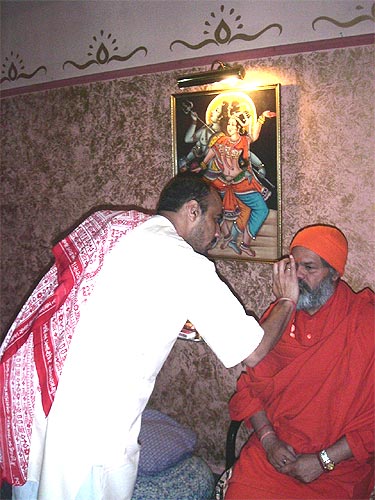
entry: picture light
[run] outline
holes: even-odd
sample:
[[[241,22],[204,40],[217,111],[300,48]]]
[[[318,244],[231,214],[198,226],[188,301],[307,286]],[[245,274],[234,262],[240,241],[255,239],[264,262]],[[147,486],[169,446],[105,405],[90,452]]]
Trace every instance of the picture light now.
[[[244,79],[245,75],[245,70],[243,66],[238,64],[234,65],[225,64],[219,61],[214,61],[211,66],[211,70],[210,71],[181,75],[177,81],[179,88],[186,88],[186,87],[203,85],[218,82],[228,78],[233,78]],[[219,66],[215,69],[216,64]]]

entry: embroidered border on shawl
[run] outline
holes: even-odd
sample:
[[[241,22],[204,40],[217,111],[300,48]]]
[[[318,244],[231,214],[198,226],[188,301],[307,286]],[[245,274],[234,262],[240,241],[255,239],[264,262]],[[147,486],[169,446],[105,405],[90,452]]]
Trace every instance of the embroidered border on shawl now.
[[[149,218],[146,214],[134,211],[126,212],[105,210],[94,213],[79,225],[76,229],[53,248],[55,263],[41,280],[23,307],[9,331],[0,349],[0,388],[2,395],[0,406],[1,419],[0,428],[2,439],[0,444],[3,479],[14,485],[23,485],[27,478],[27,470],[34,413],[35,394],[34,363],[37,371],[44,412],[47,416],[51,407],[72,337],[80,316],[80,308],[88,299],[95,285],[97,276],[103,265],[105,255],[110,252],[122,236]]]

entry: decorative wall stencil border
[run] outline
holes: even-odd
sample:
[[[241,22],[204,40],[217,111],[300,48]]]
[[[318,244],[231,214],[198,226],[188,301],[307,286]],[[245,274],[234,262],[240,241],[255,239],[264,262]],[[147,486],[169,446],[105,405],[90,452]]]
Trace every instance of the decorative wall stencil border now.
[[[208,45],[213,44],[217,45],[217,46],[225,44],[229,45],[232,42],[236,40],[252,41],[258,38],[267,31],[273,28],[278,28],[279,32],[279,37],[282,32],[282,25],[275,23],[267,26],[257,33],[250,35],[243,33],[239,33],[232,36],[232,31],[228,23],[222,17],[220,21],[216,20],[216,16],[215,12],[211,12],[211,18],[215,19],[216,25],[214,32],[214,38],[208,38],[194,45],[182,40],[175,40],[170,45],[170,50],[172,51],[174,45],[179,44],[187,48],[194,50],[198,50]],[[234,20],[234,23],[240,21],[242,15],[237,15]],[[220,5],[220,12],[225,15],[224,11],[225,9],[224,5]],[[229,17],[235,14],[234,8],[230,8]],[[211,28],[211,23],[206,20],[204,25]],[[236,29],[243,29],[243,24],[237,24]],[[209,35],[209,31],[205,30],[202,34]]]
[[[319,21],[326,21],[331,23],[338,27],[344,28],[349,28],[354,26],[362,22],[366,21],[370,21],[375,22],[375,3],[373,3],[371,10],[371,15],[362,15],[358,16],[351,20],[345,22],[341,22],[332,18],[325,16],[321,16],[315,19],[312,23],[312,28],[316,31],[315,24]],[[363,6],[360,5],[356,6],[356,10],[362,10]]]
[[[19,87],[12,89],[0,90],[0,99],[9,98],[19,95],[49,90],[69,86],[87,84],[91,83],[147,74],[159,73],[190,68],[197,66],[211,65],[215,57],[211,55],[184,59],[167,62],[135,67],[119,70],[109,71],[76,77]],[[368,45],[373,45],[375,42],[375,34],[367,34],[348,37],[343,37],[332,39],[311,42],[282,45],[275,47],[271,47],[226,53],[221,56],[222,62],[228,62],[259,59],[267,57],[335,49]]]
[[[6,81],[11,82],[16,81],[20,79],[32,79],[39,71],[44,70],[46,74],[48,69],[44,66],[40,66],[31,73],[24,72],[25,68],[23,61],[17,53],[16,56],[12,50],[9,57],[5,56],[5,61],[2,65],[2,69],[1,73],[6,75],[0,79],[0,84]]]
[[[132,51],[131,53],[125,56],[115,55],[110,55],[111,50],[114,52],[118,50],[118,46],[113,46],[118,41],[115,39],[110,40],[113,34],[109,33],[106,38],[108,44],[109,42],[112,47],[108,48],[103,40],[104,30],[101,30],[100,33],[101,42],[94,34],[93,38],[94,42],[99,46],[94,54],[94,45],[90,44],[89,47],[90,50],[87,55],[90,56],[94,56],[94,59],[91,59],[81,65],[73,61],[68,60],[64,62],[63,69],[65,69],[65,65],[69,64],[80,70],[83,70],[94,64],[99,65],[109,64],[112,61],[118,61],[123,62],[128,60],[139,51],[144,51],[146,57],[148,52],[147,48],[143,46],[140,46]]]

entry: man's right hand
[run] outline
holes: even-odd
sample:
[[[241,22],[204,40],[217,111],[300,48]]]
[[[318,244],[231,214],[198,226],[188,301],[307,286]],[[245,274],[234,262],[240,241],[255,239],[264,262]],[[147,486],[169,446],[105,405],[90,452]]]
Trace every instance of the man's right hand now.
[[[291,254],[289,257],[285,258],[274,264],[273,271],[273,292],[276,298],[276,299],[283,298],[287,298],[291,300],[296,304],[299,296],[299,290],[295,260]]]
[[[295,461],[297,457],[292,446],[279,439],[276,434],[270,434],[269,436],[265,437],[262,444],[265,451],[267,455],[267,459],[274,468],[280,472],[280,469],[286,465],[291,463]]]
[[[291,256],[274,264],[273,271],[273,290],[276,298],[280,300],[273,308],[269,315],[262,324],[264,335],[259,345],[244,361],[247,366],[252,367],[256,366],[278,342],[294,312],[299,295],[299,289],[294,258]]]

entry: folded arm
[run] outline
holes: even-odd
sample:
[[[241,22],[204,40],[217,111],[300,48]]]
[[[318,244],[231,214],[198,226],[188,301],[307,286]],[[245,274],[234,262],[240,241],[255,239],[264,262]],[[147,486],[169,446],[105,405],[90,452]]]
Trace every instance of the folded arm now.
[[[303,483],[309,483],[317,479],[320,475],[325,473],[320,463],[317,452],[310,454],[302,454],[297,456],[296,460],[283,466],[278,469],[281,473],[291,476]],[[327,448],[326,451],[330,459],[334,462],[335,466],[342,461],[347,460],[353,457],[353,455],[345,436],[344,436]]]
[[[318,457],[318,453],[299,454],[297,455],[292,446],[285,442],[279,439],[275,431],[264,410],[261,410],[253,415],[250,420],[255,432],[265,451],[268,460],[273,467],[279,472],[293,477],[299,481],[307,484],[318,478],[324,471]],[[349,459],[353,457],[352,452],[345,436],[344,436],[335,443],[325,449],[329,457],[336,465],[341,462]]]

